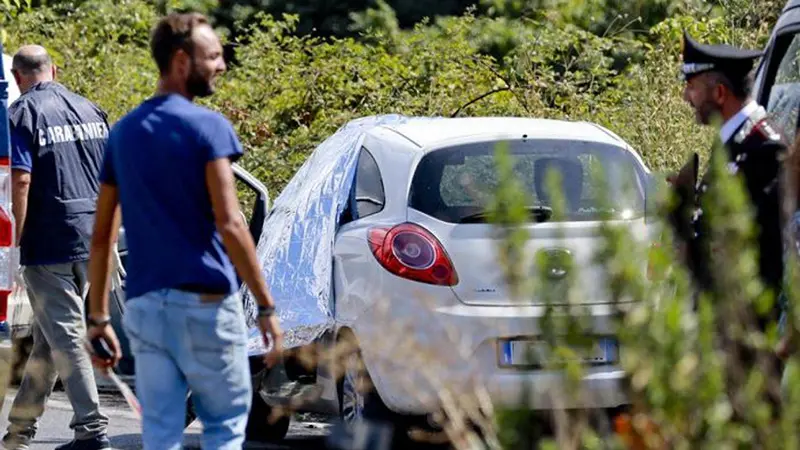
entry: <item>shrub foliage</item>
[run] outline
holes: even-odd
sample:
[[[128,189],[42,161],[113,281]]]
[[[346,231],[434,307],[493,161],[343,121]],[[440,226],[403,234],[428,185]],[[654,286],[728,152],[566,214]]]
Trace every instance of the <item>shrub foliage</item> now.
[[[436,24],[421,23],[409,30],[390,32],[376,28],[359,37],[319,38],[297,33],[298,15],[275,17],[258,12],[237,39],[228,42],[236,60],[222,80],[217,95],[206,102],[229,116],[240,132],[248,153],[243,165],[259,176],[273,192],[279,191],[312,148],[347,119],[368,114],[394,112],[412,115],[512,115],[590,120],[608,127],[630,142],[655,170],[675,168],[689,151],[708,149],[711,134],[693,124],[692,114],[682,100],[677,74],[681,27],[688,27],[701,39],[729,42],[735,39],[754,45],[764,40],[765,26],[749,34],[733,29],[724,16],[710,16],[697,20],[690,16],[675,16],[639,33],[598,35],[572,24],[559,25],[550,21],[467,15],[437,19]],[[62,82],[99,103],[114,121],[155,90],[156,70],[148,55],[148,32],[163,8],[143,0],[89,0],[77,3],[63,2],[52,6],[8,8],[2,25],[7,53],[24,43],[37,42],[50,49],[59,67]]]
[[[390,2],[380,2],[332,27],[351,31],[320,37],[307,34],[309,12],[278,16],[237,8],[216,12],[226,17],[234,63],[221,81],[216,95],[202,102],[224,113],[234,123],[247,151],[242,164],[277,194],[316,145],[351,118],[384,113],[433,116],[507,115],[593,121],[610,129],[630,143],[654,170],[671,170],[682,164],[689,152],[699,151],[706,158],[715,129],[699,128],[683,99],[678,74],[680,38],[684,28],[703,41],[762,46],[782,3],[778,1],[577,1],[555,0],[527,2],[482,0],[480,12],[427,20],[404,21],[406,12]],[[618,312],[623,363],[630,375],[628,387],[640,411],[661,430],[655,439],[671,448],[753,448],[797,448],[797,413],[789,412],[777,422],[767,419],[758,393],[772,388],[775,379],[755,371],[741,375],[718,342],[726,339],[737,310],[761,301],[753,281],[753,255],[741,252],[748,240],[748,206],[733,178],[715,195],[719,245],[731,263],[722,291],[702,298],[694,310],[685,272],[676,264],[670,233],[664,229],[660,246],[650,253],[622,230],[606,228],[607,245],[597,256],[610,275],[609,288],[619,300],[636,300]],[[2,32],[7,53],[26,43],[40,43],[52,51],[63,83],[100,104],[114,121],[155,91],[156,71],[148,53],[148,32],[160,13],[176,7],[214,8],[217,2],[150,2],[143,0],[85,0],[37,7],[26,1],[3,1]],[[523,259],[513,221],[524,217],[514,183],[498,187],[495,216],[507,238],[501,252],[511,283],[520,297],[533,285],[518,269]],[[559,433],[559,448],[588,448],[600,445],[578,412]],[[508,448],[524,448],[521,416],[500,414],[503,441]],[[555,321],[549,325],[551,345],[559,347],[581,330],[581,321]],[[766,352],[774,340],[774,335],[750,337],[750,344]],[[656,276],[646,280],[641,269],[649,257]],[[565,367],[576,378],[582,367]],[[499,153],[498,169],[509,168]]]

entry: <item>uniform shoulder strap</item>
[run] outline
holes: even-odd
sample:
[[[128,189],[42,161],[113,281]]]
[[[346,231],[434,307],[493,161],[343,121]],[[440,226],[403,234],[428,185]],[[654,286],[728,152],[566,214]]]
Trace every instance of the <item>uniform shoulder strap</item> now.
[[[760,135],[763,139],[775,141],[782,141],[781,135],[777,132],[768,119],[767,114],[763,107],[759,107],[745,122],[735,136],[734,140],[737,144],[741,144],[748,138],[755,135]]]
[[[782,141],[782,136],[775,129],[768,119],[764,118],[756,124],[753,128],[751,135],[757,133],[761,135],[765,139],[773,141]]]

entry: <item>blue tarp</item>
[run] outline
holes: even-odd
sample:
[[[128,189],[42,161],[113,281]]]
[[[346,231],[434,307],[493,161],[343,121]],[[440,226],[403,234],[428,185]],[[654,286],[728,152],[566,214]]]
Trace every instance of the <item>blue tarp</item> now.
[[[366,132],[376,126],[402,124],[412,119],[397,114],[366,117],[349,122],[318,146],[276,199],[265,222],[257,248],[257,253],[264,277],[276,302],[280,323],[285,335],[284,347],[293,348],[311,343],[334,325],[332,301],[333,245],[339,217],[348,200],[361,143]],[[256,303],[248,289],[243,287],[245,311],[250,329],[249,352],[250,356],[266,353],[256,325]]]

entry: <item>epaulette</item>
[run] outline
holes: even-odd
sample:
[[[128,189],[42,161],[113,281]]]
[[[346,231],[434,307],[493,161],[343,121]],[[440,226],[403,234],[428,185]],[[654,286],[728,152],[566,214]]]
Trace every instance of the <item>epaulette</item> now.
[[[780,141],[782,140],[781,136],[773,127],[768,120],[767,113],[763,108],[759,108],[753,115],[747,119],[735,136],[735,143],[740,144],[746,139],[756,133],[761,134],[765,139],[775,141]]]
[[[762,134],[766,139],[774,141],[781,141],[782,139],[781,135],[775,130],[770,122],[765,118],[764,118],[755,125],[753,132],[758,132]]]
[[[767,116],[766,112],[763,108],[759,107],[756,111],[747,118],[734,137],[734,143],[740,144],[753,133],[753,132]]]

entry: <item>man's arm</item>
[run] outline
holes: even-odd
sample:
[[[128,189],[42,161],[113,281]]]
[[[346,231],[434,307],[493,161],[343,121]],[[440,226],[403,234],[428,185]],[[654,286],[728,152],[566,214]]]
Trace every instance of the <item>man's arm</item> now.
[[[231,260],[243,280],[250,289],[259,305],[274,307],[274,303],[261,274],[255,251],[255,245],[249,230],[242,218],[230,161],[226,158],[219,158],[206,163],[206,179],[212,205],[216,225]]]
[[[23,170],[12,169],[12,211],[15,219],[16,233],[16,240],[15,245],[18,246],[21,241],[22,234],[26,217],[31,176],[30,172]]]
[[[100,187],[97,204],[94,229],[91,243],[89,267],[89,279],[91,287],[89,313],[90,317],[97,320],[103,320],[109,316],[108,299],[108,294],[110,290],[110,274],[112,251],[112,247],[117,240],[120,224],[119,204],[117,187],[103,183]]]
[[[89,297],[89,318],[95,323],[87,329],[87,339],[91,341],[98,339],[105,341],[110,347],[112,354],[111,360],[104,360],[94,353],[91,347],[87,348],[92,356],[93,363],[102,370],[107,370],[117,364],[122,355],[118,339],[110,323],[110,317],[108,303],[108,297],[110,289],[110,272],[112,252],[112,246],[116,241],[120,224],[121,215],[118,206],[118,191],[116,186],[101,182],[96,211],[95,223],[90,251],[89,272],[90,293]]]
[[[212,205],[216,225],[231,260],[243,280],[253,294],[259,306],[270,309],[274,309],[274,302],[259,269],[253,240],[241,214],[230,160],[225,157],[219,157],[209,161],[206,165],[206,179]],[[267,366],[272,367],[282,355],[283,337],[277,317],[265,310],[263,315],[259,310],[258,323],[265,346],[269,347],[268,336],[272,342],[271,350],[263,357]]]
[[[31,181],[32,163],[32,158],[30,150],[32,147],[32,137],[30,133],[12,124],[10,131],[10,138],[11,148],[10,150],[12,186],[12,212],[14,216],[16,224],[15,234],[16,238],[15,246],[19,246],[21,240],[27,213],[28,198]]]

